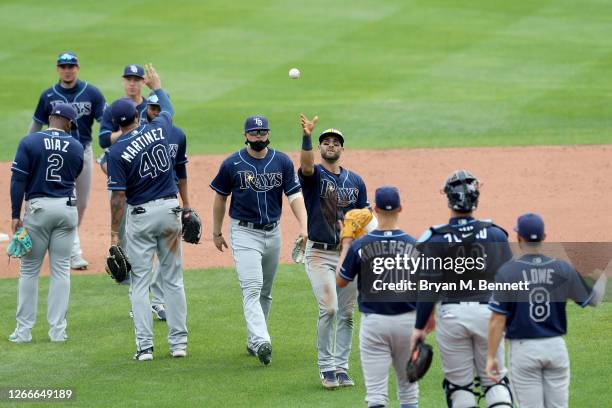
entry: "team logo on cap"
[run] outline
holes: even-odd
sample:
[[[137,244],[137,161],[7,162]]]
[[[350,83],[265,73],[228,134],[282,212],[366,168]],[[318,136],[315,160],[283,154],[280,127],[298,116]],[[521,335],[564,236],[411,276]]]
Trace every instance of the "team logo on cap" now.
[[[138,71],[137,67],[135,65],[131,65],[130,67],[130,71],[133,73],[137,73]]]
[[[73,58],[73,56],[72,55],[68,53],[65,53],[60,56],[61,61],[62,60],[69,60]]]
[[[62,112],[59,110],[58,110],[54,113],[59,114]]]
[[[261,118],[257,117],[253,119],[255,120],[254,121],[257,126],[262,126],[263,124],[263,122]]]

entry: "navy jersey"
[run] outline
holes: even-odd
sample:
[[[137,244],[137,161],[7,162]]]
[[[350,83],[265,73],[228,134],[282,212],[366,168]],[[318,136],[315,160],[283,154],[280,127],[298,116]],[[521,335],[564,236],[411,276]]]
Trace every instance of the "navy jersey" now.
[[[188,162],[186,154],[186,136],[182,129],[172,125],[172,128],[168,138],[169,152],[171,160],[173,161],[174,167],[185,164]]]
[[[33,133],[23,138],[20,143],[14,160],[10,169],[14,172],[23,174],[27,176],[25,195],[26,200],[39,197],[72,197],[76,179],[82,170],[84,151],[83,146],[71,135],[63,131],[52,129]]]
[[[94,86],[83,81],[77,80],[76,86],[72,88],[64,88],[58,84],[51,87],[41,93],[38,104],[34,113],[33,119],[41,124],[48,125],[48,118],[55,105],[62,103],[68,103],[73,106],[77,113],[77,128],[72,131],[72,135],[84,146],[91,143],[92,139],[92,128],[94,119],[99,122],[101,121],[106,104],[105,99],[101,92]]]
[[[281,215],[282,205],[282,193],[289,195],[300,192],[300,185],[294,170],[293,161],[285,154],[270,148],[263,159],[257,159],[249,155],[246,147],[228,157],[221,165],[218,173],[209,186],[218,193],[225,196],[232,194],[229,213],[231,218],[257,224],[266,224],[278,221]]]
[[[162,111],[160,115],[150,123],[141,125],[127,134],[120,136],[110,149],[108,153],[108,190],[125,190],[127,203],[131,205],[139,205],[149,201],[174,195],[178,192],[176,185],[173,163],[169,153],[170,149],[168,140],[172,127],[172,117],[168,112]]]
[[[111,133],[119,130],[119,126],[113,123],[111,114],[110,109],[104,111],[100,127],[99,136],[99,146],[105,149],[111,147]],[[142,98],[142,102],[136,106],[137,111],[139,115],[140,123],[142,124],[147,123],[147,100],[144,98]]]
[[[584,308],[589,304],[593,293],[575,269],[566,262],[541,255],[529,254],[507,263],[501,267],[497,275],[496,281],[505,283],[522,282],[529,282],[529,291],[504,291],[494,292],[489,307],[493,312],[506,315],[506,338],[515,339],[540,338],[552,337],[564,335],[567,331],[566,306],[566,299],[571,299]]]
[[[413,237],[401,230],[395,230],[385,231],[375,230],[355,241],[350,246],[339,273],[342,278],[349,281],[359,278],[357,283],[359,292],[358,298],[359,310],[363,313],[372,313],[386,315],[394,315],[409,312],[415,309],[415,303],[409,302],[386,301],[382,298],[377,301],[365,301],[363,293],[371,283],[378,279],[386,279],[391,277],[391,281],[401,279],[401,275],[394,272],[384,276],[372,268],[375,258],[394,258],[405,255],[414,256],[416,252],[416,241]]]
[[[314,165],[314,173],[310,176],[304,176],[299,169],[298,173],[303,192],[308,218],[308,238],[313,241],[336,245],[340,242],[339,238],[340,230],[338,221],[344,219],[344,215],[349,211],[356,208],[361,209],[369,206],[365,184],[360,176],[342,167],[340,174],[335,174],[328,171],[321,165]]]

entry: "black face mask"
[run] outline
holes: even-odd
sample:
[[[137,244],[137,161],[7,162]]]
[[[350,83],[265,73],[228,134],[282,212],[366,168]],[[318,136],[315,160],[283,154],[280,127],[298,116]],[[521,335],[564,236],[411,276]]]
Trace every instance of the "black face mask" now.
[[[246,140],[245,143],[249,145],[254,151],[259,152],[265,149],[270,143],[270,142],[269,138],[264,141],[257,141],[253,142]]]

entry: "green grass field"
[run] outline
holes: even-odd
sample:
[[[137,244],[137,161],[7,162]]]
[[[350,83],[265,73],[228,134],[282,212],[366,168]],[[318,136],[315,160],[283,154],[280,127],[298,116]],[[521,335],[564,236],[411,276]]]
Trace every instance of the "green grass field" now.
[[[185,275],[188,302],[189,356],[182,360],[172,360],[168,354],[166,323],[155,321],[156,350],[154,362],[137,363],[131,360],[135,347],[132,322],[128,315],[127,287],[115,285],[107,276],[73,276],[69,320],[69,341],[63,345],[47,341],[46,302],[48,279],[41,279],[39,321],[33,333],[33,344],[11,344],[5,339],[13,329],[17,280],[0,280],[0,387],[69,387],[75,389],[76,399],[69,406],[120,406],[293,407],[361,407],[365,391],[359,362],[358,335],[354,335],[351,372],[359,385],[353,389],[326,391],[319,386],[316,362],[316,329],[317,307],[305,272],[296,266],[284,266],[278,271],[270,322],[274,351],[272,366],[264,367],[245,353],[245,331],[239,287],[233,269],[187,271]],[[600,308],[584,310],[568,304],[570,320],[567,341],[572,361],[571,407],[604,407],[610,401],[608,356],[612,353],[612,339],[608,336],[612,325],[612,306],[608,302]],[[421,383],[421,408],[445,407],[439,358],[436,354],[434,367]]]
[[[321,129],[332,126],[345,130],[350,148],[599,143],[611,143],[609,107],[612,103],[612,56],[608,39],[612,36],[612,2],[599,0],[518,0],[509,2],[438,0],[247,1],[184,1],[172,6],[162,1],[90,1],[71,2],[26,0],[0,1],[0,30],[4,42],[0,54],[0,123],[6,148],[0,152],[0,160],[12,159],[16,144],[26,130],[40,92],[56,80],[55,57],[62,49],[79,53],[82,78],[98,85],[110,101],[122,95],[121,75],[124,64],[154,62],[177,108],[176,122],[188,132],[191,154],[228,152],[241,146],[242,121],[249,113],[264,113],[271,119],[273,145],[283,150],[299,149],[298,113],[319,114]],[[302,78],[290,81],[286,73],[293,66],[301,68]]]

